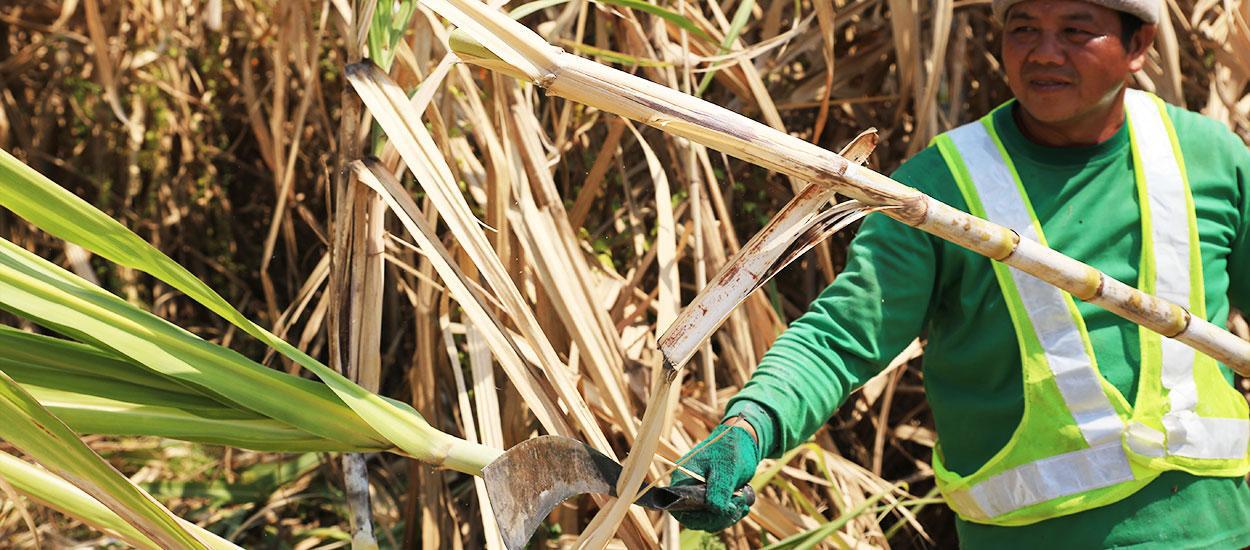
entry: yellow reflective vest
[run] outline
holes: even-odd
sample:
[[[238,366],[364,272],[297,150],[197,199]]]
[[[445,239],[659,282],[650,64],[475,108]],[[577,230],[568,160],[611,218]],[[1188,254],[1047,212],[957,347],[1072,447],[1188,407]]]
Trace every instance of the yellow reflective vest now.
[[[1203,476],[1244,476],[1250,469],[1250,426],[1245,399],[1225,382],[1215,361],[1182,344],[1141,328],[1140,386],[1133,407],[1100,373],[1084,323],[1070,294],[998,262],[992,264],[1016,331],[1024,373],[1024,415],[1008,443],[977,471],[964,477],[943,467],[940,441],[933,458],[938,486],[950,506],[965,520],[996,525],[1024,525],[1113,503],[1142,488],[1162,472],[1176,469]],[[1128,90],[1125,105],[1142,220],[1142,248],[1138,287],[1144,291],[1187,306],[1193,315],[1205,318],[1203,278],[1195,212],[1180,148],[1161,99],[1145,92]],[[1047,242],[1011,160],[987,117],[938,136],[935,141],[972,213],[1009,228],[1024,238]]]

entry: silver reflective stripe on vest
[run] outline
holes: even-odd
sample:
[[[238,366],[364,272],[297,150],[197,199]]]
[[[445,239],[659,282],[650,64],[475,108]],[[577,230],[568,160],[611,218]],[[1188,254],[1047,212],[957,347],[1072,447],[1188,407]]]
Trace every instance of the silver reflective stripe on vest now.
[[[1049,457],[1006,470],[967,489],[955,491],[946,496],[962,514],[973,519],[988,519],[1003,515],[1024,507],[1054,499],[1120,483],[1133,479],[1133,474],[1123,447],[1118,440],[1098,446]]]
[[[1109,442],[1119,443],[1123,429],[1122,421],[1103,392],[1098,374],[1094,370],[1080,331],[1060,290],[1041,280],[1014,268],[1009,269],[1037,337],[1044,349],[1048,365],[1054,376],[1066,404],[1090,447],[1096,447]],[[962,157],[986,212],[987,219],[1016,231],[1021,237],[1039,241],[1039,236],[1012,172],[986,128],[980,122],[965,125],[948,133]]]
[[[1142,171],[1146,183],[1157,277],[1154,285],[1158,296],[1178,304],[1190,304],[1191,276],[1190,266],[1191,236],[1189,229],[1189,209],[1183,176],[1158,105],[1150,95],[1136,90],[1126,92],[1126,107],[1141,165],[1134,168]],[[1237,459],[1245,457],[1250,440],[1250,421],[1243,419],[1204,418],[1195,413],[1198,395],[1194,372],[1195,350],[1171,338],[1161,338],[1162,384],[1168,391],[1170,407],[1163,421],[1166,432],[1167,454],[1200,459]]]

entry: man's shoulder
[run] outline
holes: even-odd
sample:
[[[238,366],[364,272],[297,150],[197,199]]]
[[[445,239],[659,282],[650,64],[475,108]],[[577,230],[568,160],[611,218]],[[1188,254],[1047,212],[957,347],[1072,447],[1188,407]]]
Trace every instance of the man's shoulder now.
[[[1231,193],[1230,197],[1236,197],[1246,193],[1246,174],[1250,173],[1250,149],[1243,140],[1221,122],[1190,110],[1168,104],[1167,111],[1175,129],[1178,143],[1183,154],[1191,185],[1197,193],[1221,195],[1221,190]]]
[[[1226,148],[1245,150],[1246,146],[1244,141],[1233,132],[1224,124],[1212,118],[1186,108],[1167,103],[1166,109],[1182,147],[1188,149],[1187,145],[1192,145],[1195,149]]]

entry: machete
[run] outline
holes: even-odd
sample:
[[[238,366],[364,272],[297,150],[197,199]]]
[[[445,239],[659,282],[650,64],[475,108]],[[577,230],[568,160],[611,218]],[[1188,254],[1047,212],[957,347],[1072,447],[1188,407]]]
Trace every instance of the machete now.
[[[513,447],[483,469],[482,474],[503,542],[508,550],[516,550],[524,547],[540,523],[560,503],[577,495],[589,493],[613,496],[622,468],[616,461],[585,444],[569,438],[548,435],[527,440]],[[634,502],[646,508],[668,512],[694,510],[705,508],[706,484],[653,487]],[[748,484],[738,493],[750,507],[754,502],[756,494]]]

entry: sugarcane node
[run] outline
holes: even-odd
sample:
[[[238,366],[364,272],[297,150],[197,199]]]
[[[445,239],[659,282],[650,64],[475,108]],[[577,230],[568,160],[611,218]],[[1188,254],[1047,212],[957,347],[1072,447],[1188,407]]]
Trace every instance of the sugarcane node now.
[[[878,207],[878,211],[883,211],[887,210],[891,211],[890,216],[895,219],[913,227],[917,227],[924,224],[928,219],[930,210],[929,205],[930,196],[919,194],[916,196],[904,198],[895,205],[873,205]]]
[[[676,379],[679,373],[679,369],[665,357],[662,364],[663,372],[666,383],[671,383]]]
[[[1125,308],[1130,311],[1144,317],[1149,317],[1149,312],[1144,306],[1144,302],[1145,294],[1133,292],[1129,294],[1125,303]]]
[[[345,73],[348,77],[363,76],[378,66],[369,58],[362,58],[360,61],[348,64],[345,68]]]
[[[548,88],[551,84],[557,80],[559,76],[556,70],[551,70],[535,79],[534,84],[544,89]]]
[[[1093,302],[1102,297],[1106,287],[1107,281],[1107,276],[1101,272],[1099,272],[1099,282],[1093,295],[1088,298],[1083,298],[1084,301]]]
[[[999,240],[1001,252],[991,257],[994,261],[1005,262],[1014,255],[1019,246],[1021,239],[1020,235],[1014,229],[1004,228],[1010,234],[1008,238]]]
[[[1083,301],[1089,302],[1101,293],[1105,279],[1105,275],[1100,271],[1092,267],[1087,267],[1082,287],[1090,289],[1088,292],[1076,293],[1072,293],[1075,297]]]
[[[1147,327],[1165,337],[1173,338],[1183,333],[1186,323],[1184,316],[1184,309],[1180,306],[1157,297],[1134,291],[1135,304],[1139,309],[1139,314],[1148,321]]]
[[[1179,328],[1169,334],[1163,334],[1169,338],[1176,338],[1185,333],[1188,329],[1192,319],[1192,315],[1187,308],[1174,304],[1170,304],[1174,314],[1169,317],[1172,321],[1172,325]]]

